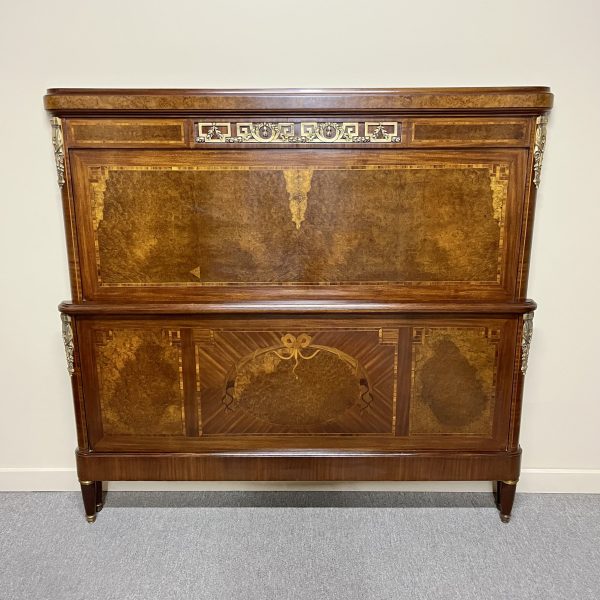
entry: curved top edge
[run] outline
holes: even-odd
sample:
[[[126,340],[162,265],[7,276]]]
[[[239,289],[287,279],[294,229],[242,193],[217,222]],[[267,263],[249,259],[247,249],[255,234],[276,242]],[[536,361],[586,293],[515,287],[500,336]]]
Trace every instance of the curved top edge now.
[[[374,111],[411,109],[434,110],[474,110],[529,109],[546,110],[551,108],[553,97],[548,87],[506,87],[464,88],[437,88],[311,89],[307,88],[289,89],[106,89],[80,88],[50,88],[44,99],[45,109],[52,111],[161,111],[218,111],[321,110],[326,111],[357,110]]]
[[[47,95],[81,94],[102,95],[110,94],[141,95],[163,94],[174,95],[226,95],[231,94],[238,95],[273,94],[292,95],[304,94],[302,95],[338,94],[343,95],[362,94],[431,93],[498,93],[516,93],[549,92],[550,88],[546,86],[520,86],[490,87],[430,87],[398,88],[220,88],[82,88],[48,88]]]

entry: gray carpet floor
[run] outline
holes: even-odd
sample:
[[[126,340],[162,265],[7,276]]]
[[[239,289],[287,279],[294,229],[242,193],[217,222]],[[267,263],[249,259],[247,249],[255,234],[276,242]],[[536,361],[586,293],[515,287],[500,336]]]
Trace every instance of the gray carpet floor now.
[[[215,600],[415,600],[427,599],[496,600],[598,600],[600,596],[600,495],[518,495],[510,525],[501,524],[490,494],[462,493],[265,492],[141,493],[111,491],[95,525],[85,523],[79,493],[0,493],[0,598],[10,600],[138,600],[204,599]]]

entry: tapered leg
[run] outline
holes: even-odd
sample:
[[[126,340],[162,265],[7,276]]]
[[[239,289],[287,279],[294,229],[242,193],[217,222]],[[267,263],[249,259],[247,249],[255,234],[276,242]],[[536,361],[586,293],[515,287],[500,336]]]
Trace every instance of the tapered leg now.
[[[96,511],[97,513],[96,502],[97,486],[95,481],[80,481],[81,488],[84,506],[86,514],[86,518],[89,523],[93,523],[96,519]]]
[[[500,511],[500,500],[502,481],[496,481],[494,486],[493,489],[494,498],[496,506]]]
[[[102,509],[104,504],[103,495],[103,486],[102,481],[96,481],[95,483],[96,495],[96,512],[100,512]]]
[[[496,500],[496,504],[500,512],[500,518],[503,523],[509,523],[515,496],[517,481],[497,481],[495,493]]]

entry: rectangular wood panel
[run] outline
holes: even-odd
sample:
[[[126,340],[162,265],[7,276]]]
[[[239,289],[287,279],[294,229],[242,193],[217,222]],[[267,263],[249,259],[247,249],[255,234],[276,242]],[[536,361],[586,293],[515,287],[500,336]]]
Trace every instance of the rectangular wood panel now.
[[[197,358],[199,367],[201,424],[203,435],[292,433],[315,434],[335,433],[346,434],[374,433],[392,435],[394,430],[394,409],[396,401],[397,356],[398,330],[339,330],[322,328],[306,330],[289,328],[276,331],[220,331],[210,330],[210,339],[197,341]]]
[[[116,328],[100,328],[93,331],[91,342],[94,348],[98,398],[102,429],[105,434],[150,435],[179,435],[184,433],[184,397],[181,340],[180,331],[146,325],[145,327]]]
[[[422,119],[416,120],[409,125],[409,145],[414,146],[427,146],[431,147],[440,146],[454,147],[467,146],[528,146],[530,139],[530,123],[528,119],[488,119],[441,119]]]
[[[485,449],[505,447],[507,439],[506,413],[509,409],[510,387],[499,379],[511,379],[516,330],[514,318],[400,318],[312,319],[202,319],[192,318],[82,320],[79,331],[88,350],[83,355],[88,418],[98,415],[90,433],[97,449],[125,450],[133,445],[149,449],[170,449],[174,443],[184,449],[201,448],[213,450],[235,447],[288,447],[333,446],[370,448],[455,447]]]
[[[167,146],[184,147],[186,140],[186,124],[185,120],[165,119],[65,119],[65,132],[70,147],[131,147]]]
[[[418,327],[413,329],[413,338],[410,425],[410,435],[434,434],[457,435],[479,435],[488,436],[492,434],[497,379],[499,330],[464,325],[459,327]]]
[[[75,167],[81,244],[84,249],[84,293],[90,298],[143,296],[148,298],[228,295],[228,289],[253,290],[252,295],[338,293],[362,296],[383,285],[397,297],[487,294],[491,297],[505,297],[514,285],[516,262],[516,221],[521,207],[515,203],[522,157],[519,151],[492,152],[477,156],[457,152],[431,156],[394,152],[281,151],[265,160],[265,152],[243,151],[188,153],[162,152],[75,152]]]

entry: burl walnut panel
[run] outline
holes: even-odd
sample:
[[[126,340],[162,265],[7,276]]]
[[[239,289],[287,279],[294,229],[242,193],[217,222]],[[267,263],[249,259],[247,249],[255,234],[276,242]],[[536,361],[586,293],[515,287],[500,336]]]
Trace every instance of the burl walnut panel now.
[[[515,249],[506,242],[515,224],[514,196],[519,186],[518,152],[510,150],[478,157],[453,153],[438,159],[403,153],[344,152],[332,158],[331,151],[278,153],[265,164],[264,152],[190,153],[163,153],[75,152],[76,186],[82,223],[82,246],[87,247],[84,262],[84,290],[89,297],[101,296],[108,290],[120,296],[146,288],[146,293],[159,294],[164,287],[171,287],[175,296],[184,288],[242,286],[267,287],[328,286],[377,284],[392,286],[401,295],[419,287],[440,295],[447,286],[470,294],[474,286],[499,293],[514,284]]]
[[[499,330],[471,327],[435,328],[414,328],[413,333],[413,371],[411,393],[410,434],[429,434],[433,433],[491,435],[492,430],[496,388]]]
[[[103,431],[107,434],[133,434],[174,435],[184,433],[184,408],[180,332],[147,327],[143,328],[96,330],[93,342],[95,346],[100,408]]]

